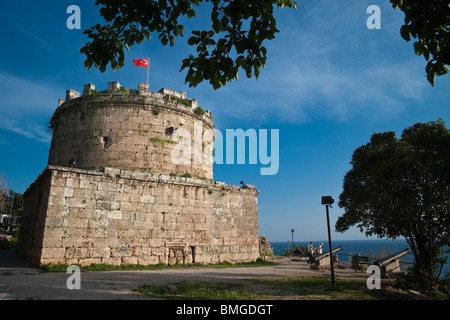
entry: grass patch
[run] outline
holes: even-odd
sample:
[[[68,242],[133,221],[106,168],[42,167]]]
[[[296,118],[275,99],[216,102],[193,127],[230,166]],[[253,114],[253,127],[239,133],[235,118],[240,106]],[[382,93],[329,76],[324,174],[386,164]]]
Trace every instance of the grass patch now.
[[[165,269],[166,265],[162,264],[153,265],[149,266],[139,265],[119,265],[97,264],[92,264],[88,266],[82,266],[74,264],[80,266],[80,271],[84,272],[107,271],[123,271],[146,270],[160,270]],[[69,265],[67,264],[59,264],[53,265],[50,264],[41,266],[41,270],[48,272],[66,272]]]
[[[80,271],[122,271],[145,270],[153,270],[176,269],[201,268],[219,268],[242,267],[260,267],[277,265],[278,263],[261,259],[257,259],[256,261],[249,262],[235,263],[225,262],[213,264],[175,264],[170,266],[165,264],[147,265],[119,265],[97,264],[92,264],[88,266],[83,266],[77,265],[80,267]],[[70,265],[64,264],[60,264],[52,265],[48,264],[41,267],[42,270],[48,272],[65,272]]]
[[[185,99],[174,96],[171,96],[171,99],[176,101],[181,104],[186,105],[184,106],[190,107],[190,103],[189,99]]]
[[[256,286],[265,286],[282,293],[282,295],[298,295],[304,300],[381,300],[390,299],[387,296],[382,294],[381,290],[370,290],[367,288],[365,280],[349,279],[342,279],[336,278],[336,289],[332,291],[330,277],[326,276],[315,276],[313,277],[279,278],[251,279],[250,282]]]
[[[350,280],[336,279],[336,290],[332,290],[329,277],[318,276],[320,277],[275,278],[266,279],[268,278],[253,279],[237,282],[183,282],[160,285],[143,285],[133,290],[134,291],[152,298],[175,300],[181,299],[186,300],[281,300],[288,298],[292,298],[302,300],[371,300],[400,299],[384,295],[378,290],[368,290],[364,280]]]
[[[194,113],[197,115],[202,116],[206,113],[199,105],[194,111]]]
[[[16,237],[12,237],[10,240],[6,239],[1,239],[0,242],[0,250],[16,250],[17,243],[17,239]]]
[[[176,143],[176,142],[171,140],[158,138],[159,137],[153,137],[149,139],[153,142],[160,142],[164,144],[165,143],[177,144]]]
[[[167,290],[168,285],[144,285],[134,289],[134,291],[150,297],[174,300],[253,300],[270,299],[271,296],[266,294],[252,292],[250,286],[244,283],[225,283],[193,282],[181,282],[170,285],[171,287],[175,287],[177,292],[175,293],[171,290]]]

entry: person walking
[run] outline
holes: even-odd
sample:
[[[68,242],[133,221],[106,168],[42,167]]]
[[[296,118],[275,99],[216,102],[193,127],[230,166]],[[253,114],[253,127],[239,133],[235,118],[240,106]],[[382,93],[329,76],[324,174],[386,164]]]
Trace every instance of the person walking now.
[[[308,254],[309,258],[307,262],[308,264],[312,264],[314,259],[313,257],[314,251],[313,242],[310,242],[308,246]]]

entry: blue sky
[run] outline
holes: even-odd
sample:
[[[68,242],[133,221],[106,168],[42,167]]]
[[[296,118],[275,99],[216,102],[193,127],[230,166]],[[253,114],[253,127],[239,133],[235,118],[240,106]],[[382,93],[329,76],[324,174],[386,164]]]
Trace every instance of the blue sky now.
[[[279,172],[274,176],[260,176],[261,165],[214,165],[214,179],[236,185],[242,180],[259,188],[259,232],[273,242],[291,240],[291,228],[295,229],[294,240],[325,240],[327,236],[325,209],[320,203],[321,196],[330,195],[338,199],[353,151],[359,146],[368,142],[372,132],[395,131],[400,135],[403,129],[417,122],[428,122],[440,117],[449,124],[450,75],[438,77],[434,88],[425,80],[425,59],[414,54],[412,42],[404,42],[399,32],[404,16],[401,11],[394,11],[387,0],[299,1],[298,10],[283,9],[276,11],[279,33],[275,39],[266,43],[269,58],[258,79],[247,79],[242,71],[239,79],[216,91],[206,82],[193,89],[184,84],[185,72],[179,72],[181,61],[192,49],[185,44],[190,32],[204,22],[202,13],[185,25],[185,37],[176,39],[175,47],[162,47],[155,35],[151,41],[134,47],[126,54],[125,67],[115,72],[108,69],[105,73],[84,68],[84,57],[78,51],[88,39],[81,31],[101,21],[93,1],[10,1],[0,0],[0,174],[5,177],[9,188],[23,193],[46,166],[52,133],[46,127],[57,106],[58,98],[64,98],[66,89],[82,91],[84,83],[94,83],[99,90],[107,89],[108,81],[118,81],[128,88],[137,88],[139,82],[146,82],[146,69],[133,67],[132,59],[150,57],[150,90],[157,91],[163,87],[187,92],[188,98],[196,98],[202,107],[212,112],[217,129],[279,129]],[[366,27],[367,7],[374,4],[381,8],[381,30],[370,30]],[[81,30],[70,30],[66,27],[67,9],[72,4],[81,8]],[[332,239],[364,239],[364,235],[355,228],[342,234],[332,232]],[[336,204],[330,212],[331,226],[343,212]]]

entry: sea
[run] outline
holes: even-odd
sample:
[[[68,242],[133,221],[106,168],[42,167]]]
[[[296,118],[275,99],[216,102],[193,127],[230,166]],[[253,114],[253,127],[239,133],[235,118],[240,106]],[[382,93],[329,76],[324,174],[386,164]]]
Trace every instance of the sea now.
[[[358,254],[369,257],[372,262],[378,259],[391,255],[410,247],[405,239],[397,239],[393,240],[387,239],[375,239],[353,240],[332,240],[333,250],[341,245],[343,249],[338,252],[337,253],[339,261],[350,263],[353,255]],[[275,254],[281,254],[285,251],[292,249],[292,241],[287,241],[285,242],[270,242]],[[412,253],[400,258],[401,266],[402,270],[406,270],[414,265],[414,257]],[[316,249],[323,242],[323,252],[329,251],[328,240],[320,240],[318,241],[313,241],[313,245]],[[450,258],[448,258],[447,263],[443,266],[440,277],[443,278],[448,273],[450,273]],[[307,246],[311,241],[294,241],[295,245]]]

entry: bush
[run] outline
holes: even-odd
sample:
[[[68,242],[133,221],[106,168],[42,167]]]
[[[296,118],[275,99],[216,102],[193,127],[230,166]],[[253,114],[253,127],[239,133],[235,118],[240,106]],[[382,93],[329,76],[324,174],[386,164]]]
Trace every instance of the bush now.
[[[0,250],[16,250],[17,238],[12,237],[14,238],[9,239],[11,240],[5,239],[1,239],[0,242]]]
[[[206,113],[199,105],[194,111],[194,113],[197,115],[202,116]]]
[[[307,248],[307,246],[300,245],[298,246],[294,244],[293,246],[293,250],[291,249],[285,250],[284,249],[280,255],[284,256],[301,255],[306,255],[308,251]]]

